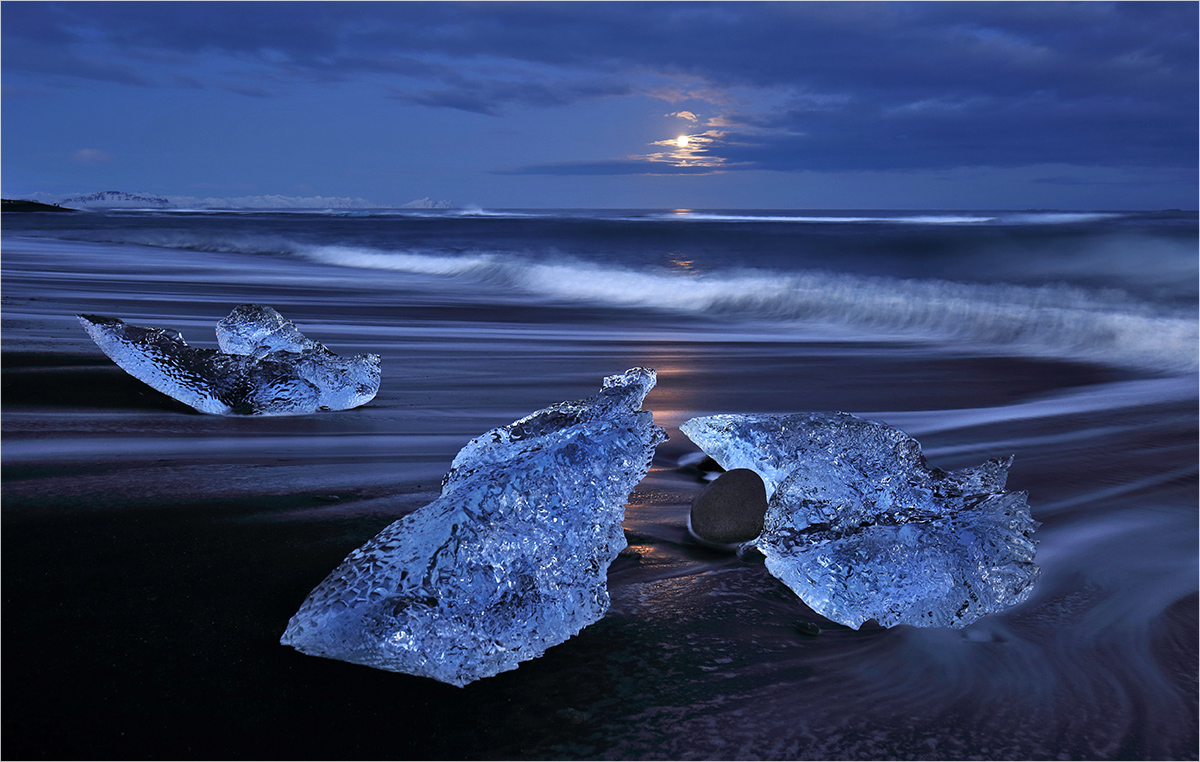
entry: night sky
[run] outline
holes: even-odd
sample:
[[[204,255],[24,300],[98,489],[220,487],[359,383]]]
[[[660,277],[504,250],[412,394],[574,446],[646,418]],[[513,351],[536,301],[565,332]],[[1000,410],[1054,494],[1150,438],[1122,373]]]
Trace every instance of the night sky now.
[[[480,3],[67,3],[7,1],[0,8],[3,60],[2,179],[5,198],[54,198],[108,189],[164,195],[181,204],[397,206],[423,197],[488,208],[533,207],[1019,209],[1138,209],[1197,208],[1198,3]]]

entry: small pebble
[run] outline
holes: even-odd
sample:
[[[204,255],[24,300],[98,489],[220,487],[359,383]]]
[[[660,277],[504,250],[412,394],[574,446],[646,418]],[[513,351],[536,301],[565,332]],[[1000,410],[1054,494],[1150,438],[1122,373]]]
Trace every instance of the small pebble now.
[[[812,622],[802,620],[795,622],[794,626],[797,631],[802,634],[811,636],[815,636],[819,635],[821,631],[818,625]]]
[[[588,715],[578,709],[567,707],[556,711],[555,714],[559,717],[566,720],[572,724],[580,724],[588,720]]]
[[[734,551],[738,544],[755,538],[762,532],[767,506],[765,487],[761,477],[750,469],[734,469],[722,474],[702,490],[692,502],[688,528],[690,534],[704,544],[720,546]]]

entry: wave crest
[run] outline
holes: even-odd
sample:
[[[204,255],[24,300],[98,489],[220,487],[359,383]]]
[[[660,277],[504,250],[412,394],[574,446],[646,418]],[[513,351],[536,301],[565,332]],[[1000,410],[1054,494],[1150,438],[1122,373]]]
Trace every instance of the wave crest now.
[[[981,214],[977,213],[950,214],[944,213],[878,214],[838,214],[752,213],[740,214],[681,211],[657,216],[663,220],[713,222],[808,223],[850,224],[855,223],[918,225],[964,225],[997,224],[1032,225],[1076,224],[1120,217],[1118,213],[1096,212],[1034,212]]]
[[[88,237],[95,241],[186,250],[302,259],[326,265],[446,279],[446,297],[470,295],[471,301],[494,298],[505,303],[537,301],[660,310],[703,321],[703,329],[768,339],[909,340],[946,342],[965,351],[1070,359],[1166,373],[1194,373],[1199,365],[1200,328],[1194,308],[1135,298],[1119,290],[1060,285],[1023,285],[857,275],[816,270],[733,268],[699,271],[682,267],[620,265],[560,256],[550,259],[503,251],[421,249],[403,250],[301,242],[284,234],[238,234],[159,230],[129,230]],[[1174,251],[1141,250],[1139,263],[1153,254],[1174,263]],[[1162,273],[1177,271],[1160,265],[1147,269]]]
[[[965,348],[985,348],[1039,356],[1053,356],[1172,372],[1196,370],[1199,335],[1197,320],[1163,312],[1113,291],[1098,292],[1062,285],[1026,286],[860,276],[816,271],[789,272],[749,269],[714,271],[700,274],[659,268],[635,268],[574,260],[549,262],[498,253],[445,254],[436,252],[386,251],[340,246],[318,246],[299,249],[301,256],[325,264],[464,278],[509,286],[533,297],[548,300],[670,310],[678,313],[740,321],[770,321],[780,328],[817,324],[846,327],[878,337],[963,341]]]

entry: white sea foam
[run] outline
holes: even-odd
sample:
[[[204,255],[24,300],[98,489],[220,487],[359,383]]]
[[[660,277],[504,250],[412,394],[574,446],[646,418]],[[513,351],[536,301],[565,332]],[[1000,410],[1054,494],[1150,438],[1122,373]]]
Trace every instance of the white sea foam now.
[[[544,215],[527,212],[521,212],[510,210],[488,210],[478,206],[469,206],[460,209],[450,210],[449,214],[453,216],[462,217],[483,217],[506,218],[523,218],[540,217]]]
[[[771,320],[781,327],[818,324],[847,326],[883,337],[901,335],[916,339],[952,340],[1008,352],[1084,360],[1173,372],[1196,370],[1200,331],[1196,319],[1164,312],[1115,292],[1097,292],[1062,285],[1028,286],[870,277],[814,271],[788,272],[760,269],[743,269],[690,274],[569,260],[549,262],[493,253],[455,255],[416,251],[387,251],[350,247],[320,246],[300,249],[302,255],[322,263],[423,274],[465,277],[503,285],[542,299],[656,309],[731,319]]]
[[[953,344],[956,349],[1081,360],[1172,373],[1196,371],[1200,330],[1194,309],[1135,298],[1121,291],[1055,284],[967,283],[935,279],[905,279],[810,270],[744,269],[683,270],[588,261],[560,256],[544,259],[508,251],[403,249],[301,243],[279,234],[237,235],[161,230],[111,233],[123,242],[188,250],[293,257],[327,265],[445,278],[448,291],[471,300],[575,303],[667,311],[703,319],[708,330],[724,323],[729,331],[745,333],[748,325],[765,336],[845,338],[927,340]],[[1098,262],[1112,261],[1124,265],[1129,245],[1159,264],[1145,268],[1151,273],[1194,273],[1194,258],[1181,258],[1173,247],[1161,249],[1127,242],[1110,243],[1124,251],[1103,252]],[[1079,264],[1059,259],[1056,265],[1078,269]],[[1117,282],[1132,282],[1139,279],[1123,272]]]
[[[736,214],[693,212],[675,212],[657,217],[656,219],[683,221],[748,222],[840,223],[886,223],[909,224],[974,224],[992,222],[996,220],[996,216],[964,215],[902,215],[880,216],[830,215],[810,215]]]
[[[1121,217],[1120,213],[1098,212],[1029,212],[1004,215],[1003,221],[1014,224],[1073,224],[1096,221]]]
[[[979,427],[1022,420],[1041,419],[1045,420],[1063,416],[1182,402],[1195,399],[1197,395],[1197,378],[1188,376],[1120,381],[1066,390],[1041,398],[1003,406],[963,409],[863,413],[863,417],[884,421],[914,435],[924,435],[964,428]],[[1002,445],[1011,448],[1019,443],[1009,442]],[[1003,449],[1000,443],[995,443],[994,449]]]
[[[497,260],[493,254],[481,253],[459,256],[451,256],[443,254],[403,251],[383,251],[359,247],[339,246],[298,246],[296,252],[310,260],[327,264],[360,268],[398,271],[420,274],[452,276],[466,274],[480,275],[494,267]]]
[[[827,214],[762,213],[740,214],[679,211],[657,215],[653,219],[663,220],[703,222],[845,224],[960,225],[995,224],[1037,225],[1074,224],[1119,217],[1119,213],[1083,212],[1008,212],[947,214],[943,213],[863,215],[859,214]]]

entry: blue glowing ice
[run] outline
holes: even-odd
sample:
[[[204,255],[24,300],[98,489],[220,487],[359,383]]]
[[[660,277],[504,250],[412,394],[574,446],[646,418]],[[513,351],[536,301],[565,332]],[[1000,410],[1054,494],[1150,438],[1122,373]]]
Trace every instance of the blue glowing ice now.
[[[797,593],[811,608],[830,619],[857,628],[871,618],[884,626],[899,625],[963,627],[984,615],[998,612],[1026,600],[1038,575],[1032,534],[1039,524],[1031,519],[1025,493],[1004,491],[1011,458],[991,460],[978,467],[949,472],[927,467],[918,443],[901,430],[843,413],[803,413],[795,414],[720,415],[690,419],[680,429],[726,469],[749,468],[762,475],[770,498],[763,532],[754,543],[766,557],[767,569]]]
[[[189,347],[177,331],[129,325],[116,318],[94,315],[77,316],[89,336],[122,369],[156,389],[206,414],[284,415],[304,414],[324,410],[344,410],[364,404],[374,397],[380,385],[380,359],[378,355],[337,356],[318,342],[303,336],[292,323],[270,307],[244,303],[219,322],[216,333],[221,351]]]
[[[587,400],[558,403],[471,440],[454,459],[437,500],[395,522],[350,555],[308,597],[291,620],[280,642],[309,654],[422,676],[460,686],[516,667],[599,620],[609,608],[606,569],[626,544],[621,526],[627,497],[647,472],[656,446],[667,436],[639,406],[656,381],[653,369],[635,368],[605,379],[603,389]]]

